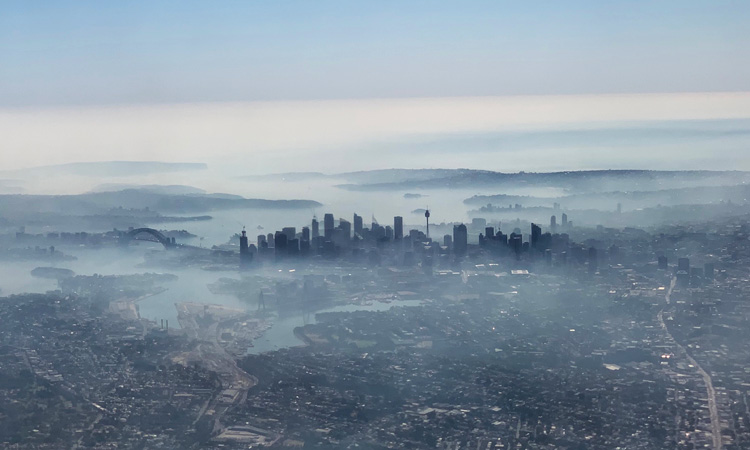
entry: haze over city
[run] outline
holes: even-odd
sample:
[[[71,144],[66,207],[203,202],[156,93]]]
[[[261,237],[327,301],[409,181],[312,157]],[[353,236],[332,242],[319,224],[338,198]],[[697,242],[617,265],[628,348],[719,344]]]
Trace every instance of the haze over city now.
[[[555,1],[222,2],[5,2],[0,5],[0,448],[323,449],[741,449],[750,448],[748,268],[750,264],[750,3],[739,1]]]

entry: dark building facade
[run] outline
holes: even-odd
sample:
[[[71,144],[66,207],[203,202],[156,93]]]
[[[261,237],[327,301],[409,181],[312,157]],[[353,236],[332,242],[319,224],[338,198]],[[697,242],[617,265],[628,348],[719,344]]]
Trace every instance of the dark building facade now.
[[[453,246],[454,252],[456,256],[464,256],[467,254],[468,246],[468,233],[467,228],[465,224],[460,224],[458,225],[454,225],[453,232]]]
[[[399,240],[403,238],[403,218],[400,216],[395,216],[394,219],[394,226],[393,230],[394,234],[394,239]]]
[[[334,217],[332,213],[327,213],[324,217],[324,237],[328,240],[332,239],[333,235],[334,225]]]

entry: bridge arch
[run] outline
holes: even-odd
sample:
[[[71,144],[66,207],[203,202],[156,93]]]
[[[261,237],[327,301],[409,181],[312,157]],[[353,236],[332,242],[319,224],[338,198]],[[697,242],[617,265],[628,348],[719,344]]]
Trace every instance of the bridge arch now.
[[[129,231],[123,235],[125,243],[135,239],[136,236],[142,233],[150,234],[153,237],[167,249],[176,245],[174,242],[157,230],[151,228],[147,228],[137,228]]]

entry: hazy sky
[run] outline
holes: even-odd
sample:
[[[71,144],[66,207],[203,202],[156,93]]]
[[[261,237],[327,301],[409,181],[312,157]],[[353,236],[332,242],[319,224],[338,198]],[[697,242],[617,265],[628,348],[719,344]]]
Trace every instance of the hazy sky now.
[[[78,161],[151,160],[205,162],[212,166],[227,166],[236,174],[299,171],[335,172],[395,167],[463,167],[502,170],[535,170],[597,168],[729,168],[750,170],[750,120],[750,93],[677,94],[479,97],[419,99],[291,101],[115,106],[75,106],[0,110],[0,140],[7,151],[0,152],[0,167],[11,168]]]
[[[331,172],[391,167],[464,167],[503,170],[541,170],[618,167],[649,168],[750,168],[748,120],[689,131],[691,121],[646,134],[657,141],[638,138],[645,125],[631,122],[750,119],[750,1],[601,1],[277,1],[0,1],[0,167],[8,169],[80,161],[133,160],[193,161],[227,165],[242,173],[318,170]],[[542,135],[535,137],[497,135],[506,132],[624,127],[627,131]]]
[[[470,96],[496,95],[732,91],[750,90],[750,4],[747,0],[603,1],[323,1],[55,1],[3,0],[0,4],[0,106],[260,100]]]

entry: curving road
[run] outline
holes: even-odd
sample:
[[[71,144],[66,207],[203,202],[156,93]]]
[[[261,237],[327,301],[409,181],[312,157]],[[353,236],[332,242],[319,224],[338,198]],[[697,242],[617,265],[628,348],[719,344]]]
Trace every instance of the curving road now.
[[[714,389],[711,377],[680,343],[674,339],[663,319],[663,315],[664,307],[658,313],[657,317],[661,327],[665,332],[670,340],[685,354],[688,361],[695,367],[702,378],[706,387],[711,424],[713,450],[722,450],[722,444],[721,425],[718,412],[715,389]],[[671,304],[671,294],[676,283],[676,278],[673,278],[667,291],[665,299],[667,305]]]

